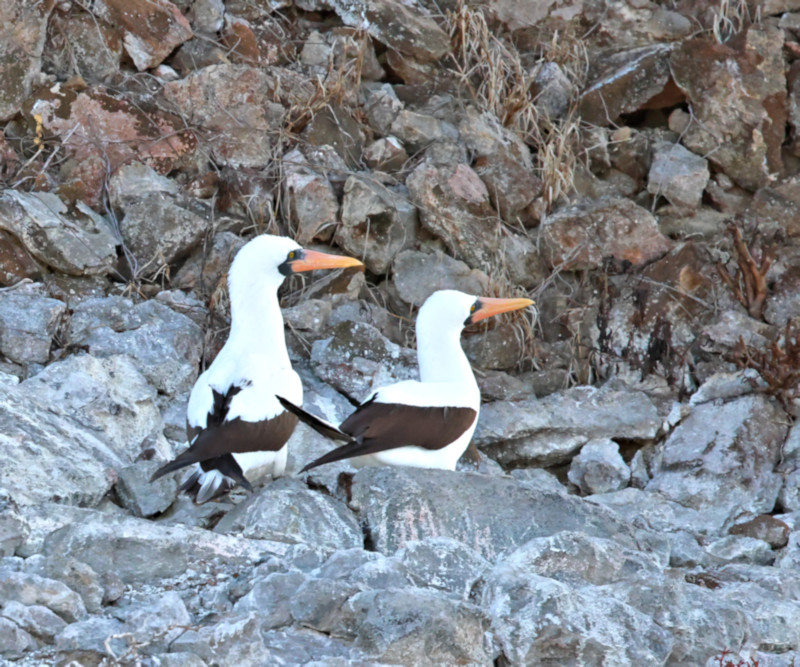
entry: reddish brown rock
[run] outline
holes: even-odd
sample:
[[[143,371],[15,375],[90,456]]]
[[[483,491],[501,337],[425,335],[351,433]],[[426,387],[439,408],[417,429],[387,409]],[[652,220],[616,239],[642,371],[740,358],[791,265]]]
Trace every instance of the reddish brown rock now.
[[[294,229],[296,240],[302,244],[307,244],[315,240],[326,241],[332,237],[338,219],[339,203],[331,183],[325,176],[314,170],[299,150],[295,149],[283,156],[284,176],[282,187],[286,216]]]
[[[44,45],[48,19],[54,5],[52,1],[32,3],[21,0],[0,0],[0,91],[0,120],[7,120],[18,112],[22,103],[30,93],[34,83],[40,72],[42,51]]]
[[[141,71],[157,66],[176,48],[192,37],[192,31],[188,21],[170,0],[101,0],[96,6],[98,13],[111,24],[122,29],[124,48],[136,66]]]
[[[419,208],[421,224],[429,231],[443,240],[451,250],[473,268],[488,269],[493,265],[499,246],[493,232],[496,224],[496,216],[490,204],[488,191],[478,175],[466,164],[439,166],[424,161],[409,176],[406,182],[412,201]]]
[[[590,75],[590,84],[582,94],[580,100],[580,112],[584,121],[593,124],[605,125],[615,122],[621,114],[635,111],[647,105],[651,100],[665,91],[670,80],[669,55],[673,47],[669,44],[656,44],[595,59],[599,64],[597,70]]]
[[[65,79],[74,74],[77,69],[86,80],[93,81],[97,80],[106,81],[119,70],[123,47],[121,32],[98,17],[80,13],[70,13],[66,15],[56,13],[52,19],[47,42],[43,56],[51,69],[58,73],[59,77]],[[62,58],[65,51],[72,56],[68,59]]]
[[[688,124],[681,140],[694,153],[708,156],[709,161],[741,186],[751,190],[759,188],[781,173],[783,168],[781,152],[788,117],[786,83],[782,46],[785,34],[777,28],[753,26],[724,44],[718,44],[708,37],[686,40],[671,56],[670,63],[677,84],[689,98],[696,121]]]
[[[0,285],[6,286],[15,284],[26,278],[36,278],[41,276],[41,269],[25,248],[15,236],[3,230],[0,230]]]
[[[56,86],[48,90],[42,90],[25,108],[34,120],[40,121],[45,131],[60,138],[64,146],[74,161],[65,167],[64,179],[79,184],[79,190],[72,199],[80,199],[93,206],[98,204],[102,195],[102,185],[107,174],[131,159],[137,159],[163,173],[170,171],[175,161],[196,148],[194,135],[185,130],[185,125],[179,117],[160,111],[148,113],[125,99],[114,96],[99,88],[79,93]]]
[[[588,199],[549,215],[542,223],[541,234],[546,257],[552,266],[564,265],[566,269],[575,270],[595,269],[603,266],[610,257],[621,269],[627,264],[635,266],[644,264],[665,254],[671,248],[671,242],[659,232],[657,221],[650,212],[627,199],[611,197]]]
[[[275,158],[273,131],[282,128],[286,115],[286,109],[305,109],[316,88],[301,75],[282,68],[271,67],[263,69],[241,65],[214,65],[195,72],[181,80],[168,83],[164,86],[165,97],[186,114],[190,123],[205,130],[204,140],[210,144],[214,156],[220,163],[236,167],[265,167]]]
[[[449,50],[450,42],[448,36],[429,15],[425,14],[418,6],[410,6],[398,0],[329,0],[329,3],[337,13],[345,25],[365,28],[371,37],[404,54],[411,56],[420,61],[431,61],[439,59]]]

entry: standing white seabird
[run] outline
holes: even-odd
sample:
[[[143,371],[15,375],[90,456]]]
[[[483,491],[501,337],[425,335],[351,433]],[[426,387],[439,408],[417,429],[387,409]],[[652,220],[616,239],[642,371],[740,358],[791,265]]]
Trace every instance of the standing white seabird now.
[[[255,480],[270,472],[277,477],[284,473],[287,457],[287,442],[297,424],[297,417],[285,410],[275,398],[277,393],[301,404],[303,397],[302,381],[291,366],[285,342],[283,320],[278,299],[278,290],[287,275],[304,271],[362,266],[358,260],[304,249],[294,241],[285,237],[262,235],[251,240],[238,251],[228,274],[231,320],[229,337],[213,363],[198,378],[191,392],[187,410],[187,432],[190,445],[187,450],[155,472],[150,481],[188,465],[196,464],[196,469],[180,489],[196,496],[194,501],[201,503],[229,491],[237,482],[251,491],[249,480]]]
[[[455,290],[441,290],[431,295],[421,307],[416,321],[417,349],[420,381],[405,381],[377,389],[338,427],[305,411],[284,393],[277,396],[282,405],[324,436],[347,442],[305,466],[301,473],[320,465],[348,458],[358,467],[368,465],[400,465],[454,470],[457,462],[469,444],[476,426],[480,403],[480,392],[469,362],[460,345],[460,335],[463,327],[494,315],[531,306],[534,301],[524,298],[501,299],[471,296]]]

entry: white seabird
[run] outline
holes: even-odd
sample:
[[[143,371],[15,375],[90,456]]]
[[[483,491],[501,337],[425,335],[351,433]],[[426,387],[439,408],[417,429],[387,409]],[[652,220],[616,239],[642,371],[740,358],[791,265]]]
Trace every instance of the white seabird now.
[[[286,394],[279,394],[278,399],[285,408],[323,435],[346,443],[305,466],[301,473],[323,464],[351,457],[355,466],[376,465],[397,465],[454,470],[457,462],[468,446],[476,426],[480,405],[480,392],[469,362],[459,342],[463,327],[494,315],[527,307],[535,302],[525,298],[501,299],[471,296],[455,290],[440,290],[431,295],[421,307],[416,321],[417,349],[420,381],[405,381],[377,389],[338,427],[304,410]]]
[[[213,362],[198,378],[191,392],[187,410],[187,432],[190,445],[187,450],[155,472],[151,481],[180,468],[196,463],[196,468],[180,489],[194,495],[199,504],[226,492],[238,483],[250,490],[250,483],[268,473],[278,477],[284,473],[287,457],[287,444],[298,419],[282,407],[275,397],[277,393],[301,404],[303,399],[303,388],[299,377],[291,366],[285,342],[283,320],[278,299],[278,290],[287,275],[304,271],[362,266],[358,260],[305,249],[290,238],[262,235],[251,240],[238,251],[228,274],[231,320],[229,338]]]

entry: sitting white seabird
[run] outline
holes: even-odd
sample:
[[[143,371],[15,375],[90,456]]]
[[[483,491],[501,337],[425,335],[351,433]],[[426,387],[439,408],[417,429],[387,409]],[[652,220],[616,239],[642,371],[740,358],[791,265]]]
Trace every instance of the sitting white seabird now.
[[[455,290],[441,290],[431,295],[421,307],[416,321],[417,349],[420,381],[404,381],[381,388],[374,392],[338,427],[303,410],[287,394],[279,394],[278,398],[284,407],[327,438],[347,442],[305,466],[303,472],[320,465],[348,458],[357,466],[389,464],[453,470],[469,443],[476,426],[480,403],[480,392],[469,362],[460,345],[460,335],[463,327],[494,315],[531,306],[534,301],[524,298],[501,299],[471,296]]]
[[[237,483],[251,490],[249,480],[255,480],[269,472],[275,477],[284,473],[287,457],[286,443],[295,428],[297,417],[282,408],[274,395],[281,394],[300,404],[304,395],[300,378],[292,368],[285,343],[283,321],[278,299],[278,290],[286,276],[303,271],[363,266],[358,260],[304,249],[294,241],[285,237],[262,235],[251,240],[239,250],[230,268],[228,279],[231,308],[231,327],[227,341],[209,368],[200,375],[191,392],[187,410],[187,432],[190,444],[187,450],[155,472],[150,481],[190,464],[196,464],[196,469],[182,485],[181,490],[195,495],[195,502],[202,503],[226,492]]]

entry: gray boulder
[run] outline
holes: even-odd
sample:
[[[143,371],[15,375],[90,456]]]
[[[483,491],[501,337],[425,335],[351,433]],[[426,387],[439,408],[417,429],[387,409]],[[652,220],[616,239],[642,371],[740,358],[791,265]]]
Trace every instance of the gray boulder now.
[[[606,438],[602,439],[591,440],[582,447],[579,453],[571,462],[568,474],[569,481],[578,486],[583,494],[603,493],[618,490],[625,487],[630,481],[631,471],[619,452],[619,445],[612,440]]]
[[[666,441],[657,445],[653,478],[645,488],[685,507],[700,510],[720,526],[745,510],[756,514],[772,512],[781,487],[781,476],[774,472],[787,431],[783,414],[763,395],[749,395],[723,404],[711,403],[700,405],[674,430]]]
[[[445,289],[454,289],[478,296],[490,294],[491,281],[485,273],[477,269],[472,269],[466,264],[439,251],[432,252],[423,252],[412,250],[407,250],[398,254],[393,263],[393,279],[399,295],[405,302],[420,307],[434,291]]]
[[[136,259],[136,276],[156,276],[168,269],[168,265],[187,256],[200,242],[211,226],[210,214],[190,201],[164,192],[146,192],[123,204],[124,216],[120,222],[120,230],[125,243]]]
[[[147,520],[96,513],[82,522],[69,524],[47,536],[44,546],[45,555],[55,558],[73,557],[86,563],[97,572],[113,572],[125,582],[144,582],[183,575],[189,567],[196,570],[216,563],[237,564],[249,563],[271,555],[286,553],[286,545],[265,540],[249,540],[176,525],[158,524]]]
[[[591,536],[613,537],[625,544],[632,538],[629,527],[611,513],[568,495],[547,490],[541,491],[505,478],[427,469],[378,467],[361,469],[353,478],[350,503],[363,523],[374,548],[381,553],[390,554],[412,542],[436,537],[456,539],[490,562],[535,537],[548,536],[564,530],[582,531]],[[515,508],[499,521],[497,512],[500,506]]]
[[[75,307],[67,339],[71,345],[85,346],[93,356],[102,357],[125,354],[133,358],[142,375],[161,392],[171,395],[190,389],[196,379],[203,343],[203,332],[191,319],[154,300],[134,305],[131,300],[116,296],[84,300]]]
[[[74,622],[86,617],[87,611],[80,596],[64,584],[58,581],[30,573],[18,572],[0,572],[0,597],[4,602],[13,601],[26,605],[39,605],[45,607],[68,622]]]
[[[565,462],[589,440],[599,438],[619,438],[648,441],[655,437],[661,425],[661,420],[655,406],[645,393],[634,391],[619,391],[606,386],[599,388],[581,386],[555,393],[541,399],[512,402],[501,401],[483,405],[473,441],[483,451],[506,467],[521,467],[535,465],[547,465]]]
[[[436,665],[449,664],[489,664],[494,657],[486,639],[487,620],[483,612],[476,606],[450,598],[436,591],[390,590],[360,592],[347,603],[355,615],[361,617],[356,630],[355,646],[382,662],[393,664]]]
[[[575,590],[560,582],[537,574],[519,565],[513,556],[497,565],[487,578],[482,603],[491,619],[491,628],[502,648],[503,654],[511,664],[558,664],[562,665],[601,664],[664,664],[673,646],[673,638],[646,614],[595,590]]]
[[[128,356],[116,355],[100,358],[87,354],[74,354],[52,364],[19,385],[20,393],[48,406],[53,413],[63,415],[97,434],[124,460],[132,462],[141,454],[143,441],[160,436],[162,420],[156,401],[157,392],[137,369],[137,363]]]
[[[311,491],[297,478],[285,478],[274,482],[238,505],[221,520],[214,530],[219,533],[239,534],[252,539],[264,539],[290,543],[303,542],[323,548],[344,549],[363,545],[363,535],[355,517],[344,503],[320,492]]]
[[[436,589],[450,594],[459,599],[467,600],[473,587],[490,566],[489,562],[464,544],[454,539],[433,537],[418,541],[407,542],[403,548],[396,553],[396,557],[404,566],[412,582],[418,587]]]
[[[332,328],[332,337],[317,341],[313,345],[311,355],[312,368],[319,377],[352,399],[363,400],[373,390],[381,386],[408,379],[417,379],[416,354],[411,350],[399,346],[385,338],[377,329],[367,324],[349,321],[344,321]]]
[[[19,387],[0,385],[0,458],[4,461],[0,471],[0,485],[19,506],[55,501],[91,507],[97,505],[114,482],[114,470],[125,465],[122,456],[92,429],[83,426],[68,416],[52,411],[52,405],[40,402]],[[36,451],[36,465],[30,465],[29,451]]]
[[[63,302],[35,293],[26,293],[19,291],[2,291],[0,295],[0,352],[11,361],[22,364],[45,363],[49,360],[54,337],[66,312],[66,307]]]

